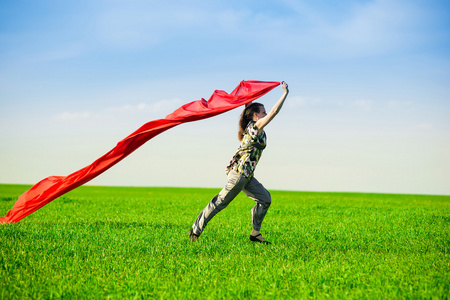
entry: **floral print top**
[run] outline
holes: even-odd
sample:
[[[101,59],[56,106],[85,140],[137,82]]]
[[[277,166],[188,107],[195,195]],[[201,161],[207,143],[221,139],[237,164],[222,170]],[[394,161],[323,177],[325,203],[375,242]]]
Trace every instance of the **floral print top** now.
[[[239,148],[236,153],[233,157],[226,169],[227,174],[232,170],[245,177],[250,178],[252,177],[255,170],[257,164],[262,154],[263,149],[265,149],[267,139],[264,130],[259,132],[258,128],[255,121],[250,121],[246,128]]]

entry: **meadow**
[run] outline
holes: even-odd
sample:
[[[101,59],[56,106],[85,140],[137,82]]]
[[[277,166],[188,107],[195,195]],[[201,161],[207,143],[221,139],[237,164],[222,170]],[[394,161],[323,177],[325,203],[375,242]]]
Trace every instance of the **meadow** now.
[[[450,294],[450,196],[272,191],[273,201],[262,228],[262,233],[273,245],[263,245],[250,242],[248,236],[251,230],[250,208],[255,204],[242,194],[212,220],[197,243],[188,240],[188,231],[200,211],[219,190],[188,188],[142,188],[82,186],[51,203],[17,223],[0,225],[0,299],[52,299],[56,298],[123,299],[157,298],[170,299],[271,299],[326,298],[367,299],[405,298],[448,299]],[[28,185],[0,185],[0,214],[4,216]]]

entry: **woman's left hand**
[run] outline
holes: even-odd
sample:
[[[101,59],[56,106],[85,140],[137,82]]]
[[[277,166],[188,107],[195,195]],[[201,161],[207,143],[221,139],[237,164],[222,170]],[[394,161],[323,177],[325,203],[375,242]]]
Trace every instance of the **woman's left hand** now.
[[[281,84],[281,86],[285,91],[286,92],[288,93],[289,92],[288,85],[286,82],[282,81]]]

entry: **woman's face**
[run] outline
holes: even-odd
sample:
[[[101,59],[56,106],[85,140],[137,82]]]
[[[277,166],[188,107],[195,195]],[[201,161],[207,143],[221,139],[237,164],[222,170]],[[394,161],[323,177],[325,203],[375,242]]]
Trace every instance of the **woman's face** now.
[[[260,106],[259,108],[259,112],[257,114],[255,111],[253,118],[254,121],[256,121],[266,116],[267,114],[264,106]]]

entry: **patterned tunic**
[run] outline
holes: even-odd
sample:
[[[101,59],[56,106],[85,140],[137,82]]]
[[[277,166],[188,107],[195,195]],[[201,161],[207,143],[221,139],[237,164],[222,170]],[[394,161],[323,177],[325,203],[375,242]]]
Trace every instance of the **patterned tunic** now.
[[[239,148],[236,153],[233,157],[226,169],[227,174],[232,170],[248,178],[252,177],[263,150],[266,146],[266,135],[264,131],[259,132],[255,121],[250,121],[246,128]]]

